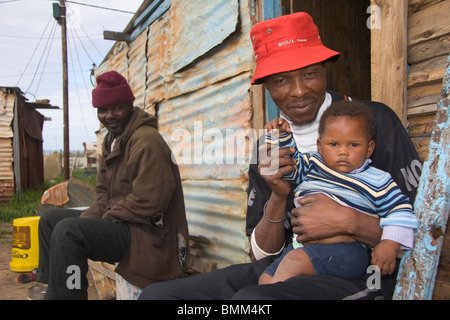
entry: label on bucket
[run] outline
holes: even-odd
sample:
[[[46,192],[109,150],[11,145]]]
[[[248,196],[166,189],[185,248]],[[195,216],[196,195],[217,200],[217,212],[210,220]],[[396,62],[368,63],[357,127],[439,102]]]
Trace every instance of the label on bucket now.
[[[22,253],[19,251],[13,249],[12,252],[12,258],[15,259],[26,259],[30,256],[26,253]]]
[[[13,248],[24,249],[22,250],[27,250],[31,248],[31,240],[30,227],[26,226],[13,226]]]

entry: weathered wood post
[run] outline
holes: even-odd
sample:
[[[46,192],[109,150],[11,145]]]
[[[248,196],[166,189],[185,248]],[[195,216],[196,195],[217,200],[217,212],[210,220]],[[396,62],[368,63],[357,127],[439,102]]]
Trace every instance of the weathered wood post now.
[[[406,253],[403,258],[398,275],[396,288],[392,299],[431,299],[433,292],[436,274],[443,242],[443,236],[446,230],[449,215],[450,201],[450,120],[449,103],[450,81],[450,55],[443,82],[442,97],[438,103],[438,108],[433,125],[434,127],[430,142],[428,159],[424,164],[418,191],[414,206],[416,215],[419,220],[419,227],[416,232],[414,247],[412,251]]]

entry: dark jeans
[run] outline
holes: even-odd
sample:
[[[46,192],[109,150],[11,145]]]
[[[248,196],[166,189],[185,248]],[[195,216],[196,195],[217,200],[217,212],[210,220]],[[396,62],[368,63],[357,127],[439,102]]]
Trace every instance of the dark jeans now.
[[[256,262],[235,265],[210,272],[185,278],[152,284],[144,289],[139,297],[140,300],[330,300],[353,299],[391,299],[394,288],[396,273],[390,276],[381,276],[381,290],[372,290],[367,288],[367,275],[356,279],[343,279],[326,276],[298,276],[276,284],[258,285],[258,280],[260,275],[273,259],[269,257]]]
[[[39,265],[36,281],[49,284],[45,299],[87,299],[88,280],[86,276],[88,271],[87,259],[111,263],[119,262],[128,250],[131,240],[129,226],[123,223],[99,219],[85,218],[80,218],[81,211],[65,209],[56,209],[41,214],[38,233],[39,239]]]

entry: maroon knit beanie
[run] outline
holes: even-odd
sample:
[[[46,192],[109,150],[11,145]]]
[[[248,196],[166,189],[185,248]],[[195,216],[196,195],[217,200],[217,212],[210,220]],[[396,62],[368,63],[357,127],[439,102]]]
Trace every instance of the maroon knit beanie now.
[[[133,102],[135,98],[131,89],[126,80],[122,75],[115,71],[110,71],[100,75],[96,78],[97,84],[96,88],[92,90],[92,103],[94,107],[98,108],[110,106],[123,104],[124,103]]]

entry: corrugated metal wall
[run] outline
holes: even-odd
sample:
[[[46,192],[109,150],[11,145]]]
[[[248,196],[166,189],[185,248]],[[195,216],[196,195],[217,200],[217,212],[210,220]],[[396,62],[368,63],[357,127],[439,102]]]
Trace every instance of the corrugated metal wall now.
[[[161,133],[174,152],[180,167],[184,191],[190,233],[206,236],[212,243],[205,251],[204,257],[217,264],[219,268],[230,264],[250,261],[249,252],[249,242],[245,234],[245,222],[248,178],[247,173],[252,144],[255,138],[251,129],[252,106],[251,101],[252,51],[249,35],[251,25],[248,1],[228,0],[215,1],[199,0],[192,1],[172,0],[169,9],[148,27],[131,43],[117,42],[110,54],[95,73],[100,74],[108,70],[116,70],[127,77],[136,97],[136,105],[158,116]]]
[[[14,189],[13,154],[13,144],[12,146],[13,132],[12,128],[13,126],[12,121],[14,117],[14,112],[15,94],[8,94],[0,90],[0,202],[9,202],[10,198],[14,193]]]

